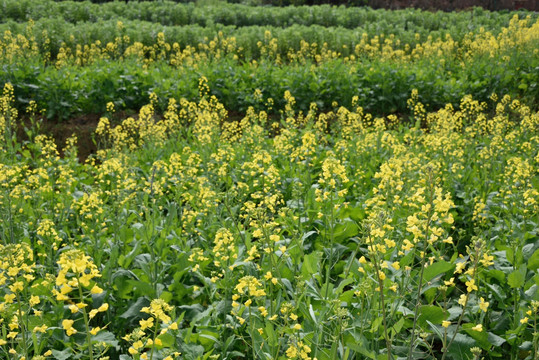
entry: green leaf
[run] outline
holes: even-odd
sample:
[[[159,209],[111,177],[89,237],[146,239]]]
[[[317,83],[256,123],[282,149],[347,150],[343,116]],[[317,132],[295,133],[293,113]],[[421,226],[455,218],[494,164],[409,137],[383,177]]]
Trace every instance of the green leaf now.
[[[506,342],[506,340],[499,336],[491,332],[488,332],[488,339],[489,343],[497,347],[501,346],[502,344]]]
[[[136,289],[138,293],[144,294],[148,294],[148,295],[153,297],[155,293],[155,292],[151,284],[147,282],[138,280],[128,280],[127,282],[131,285]]]
[[[462,326],[463,330],[471,337],[476,340],[478,345],[483,349],[489,351],[494,346],[498,347],[502,345],[506,340],[495,334],[491,332],[481,331],[476,331],[471,329],[475,326],[469,323]]]
[[[404,317],[401,317],[392,327],[392,331],[395,335],[399,333],[401,330],[404,324]]]
[[[413,261],[414,253],[413,251],[409,251],[399,262],[401,267],[404,267],[408,265]]]
[[[361,207],[349,207],[344,209],[343,214],[344,215],[351,218],[352,220],[359,221],[365,218],[365,210]]]
[[[468,359],[472,357],[470,350],[471,347],[477,346],[475,340],[465,335],[461,334],[456,334],[455,338],[452,344],[448,350],[448,354],[453,360],[457,360]]]
[[[345,346],[358,353],[369,359],[376,359],[376,355],[374,351],[368,349],[367,346],[368,342],[362,335],[354,336],[349,335],[345,337]]]
[[[427,325],[427,320],[434,324],[441,324],[443,320],[445,320],[449,315],[449,313],[438,306],[432,305],[425,305],[420,307],[418,321],[421,326],[424,327]]]
[[[429,281],[441,274],[442,274],[454,269],[455,265],[444,261],[438,261],[440,262],[436,262],[429,266],[425,268],[424,273],[424,279],[425,281]]]
[[[432,304],[434,299],[439,292],[439,290],[437,286],[433,286],[428,289],[425,289],[423,293],[423,295],[427,301],[428,304]]]
[[[529,270],[534,271],[538,269],[539,267],[539,248],[535,250],[535,251],[531,256],[528,261],[528,262],[527,266]]]
[[[533,300],[537,292],[538,286],[537,284],[533,284],[529,289],[525,291],[525,295],[528,299]]]
[[[314,274],[319,272],[320,254],[319,252],[312,252],[304,257],[304,259],[301,270],[304,279],[307,280],[311,278],[313,274]]]
[[[108,345],[117,349],[119,348],[119,343],[113,333],[106,331],[101,331],[91,338],[91,339],[93,343],[105,343]]]
[[[525,267],[521,267],[521,268],[510,273],[507,279],[507,281],[510,287],[514,289],[515,288],[519,288],[523,286],[525,282],[526,269]]]
[[[354,292],[353,290],[350,290],[346,291],[339,296],[339,300],[348,304],[350,304],[352,301],[354,297]]]
[[[380,317],[375,318],[373,322],[372,323],[371,329],[370,331],[374,333],[377,332],[381,324],[382,324],[383,319],[380,315]]]
[[[185,356],[185,358],[190,359],[195,359],[202,355],[204,353],[204,349],[201,345],[191,344],[187,343],[189,344],[184,344],[182,347],[182,356]]]
[[[513,250],[508,248],[509,249],[505,249],[506,257],[507,260],[513,265],[514,265],[514,254]]]
[[[168,332],[162,335],[159,335],[159,339],[161,340],[163,348],[164,347],[170,347],[174,346],[175,339],[173,335]]]
[[[167,302],[167,303],[171,301],[173,297],[173,294],[167,291],[163,291],[159,297],[159,298],[165,300],[163,301]]]
[[[434,324],[428,320],[426,320],[426,322],[430,327],[438,336],[439,339],[442,340],[443,340],[443,335],[439,328]]]
[[[311,303],[310,305],[309,303],[309,313],[315,325],[318,325],[318,322]]]
[[[503,271],[495,269],[490,269],[485,272],[487,276],[491,277],[497,280],[501,283],[504,282],[505,278],[505,274]]]
[[[345,219],[342,223],[338,223],[333,230],[333,234],[334,240],[338,242],[342,242],[354,236],[355,236],[359,233],[359,229],[356,223],[349,219]]]
[[[67,360],[71,358],[72,354],[71,348],[68,347],[62,351],[54,350],[52,350],[52,354],[56,360]]]
[[[346,286],[350,284],[356,282],[354,281],[356,280],[350,278],[342,280],[336,290],[335,289],[336,294],[340,294]]]
[[[201,345],[207,350],[211,349],[211,348],[218,340],[219,334],[215,332],[208,330],[202,330],[200,334],[199,335],[198,339]]]
[[[129,308],[129,309],[122,314],[121,313],[120,318],[129,319],[135,319],[140,318],[142,314],[141,314],[140,310],[144,307],[149,306],[150,302],[146,297],[139,297]]]
[[[276,346],[278,342],[278,339],[273,327],[273,325],[270,321],[266,321],[265,332],[266,330],[268,344],[273,347],[274,346]]]

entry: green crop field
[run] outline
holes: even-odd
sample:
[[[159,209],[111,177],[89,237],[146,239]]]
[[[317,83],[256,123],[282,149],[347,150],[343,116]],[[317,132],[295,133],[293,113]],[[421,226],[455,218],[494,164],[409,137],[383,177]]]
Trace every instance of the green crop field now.
[[[536,13],[516,12],[495,13],[480,9],[451,13],[328,6],[270,7],[217,2],[179,3],[166,1],[93,3],[44,0],[0,0],[0,359],[240,360],[463,359],[539,359],[539,26]],[[91,135],[79,132],[81,123],[92,127]],[[54,131],[69,135],[61,139],[50,134]]]

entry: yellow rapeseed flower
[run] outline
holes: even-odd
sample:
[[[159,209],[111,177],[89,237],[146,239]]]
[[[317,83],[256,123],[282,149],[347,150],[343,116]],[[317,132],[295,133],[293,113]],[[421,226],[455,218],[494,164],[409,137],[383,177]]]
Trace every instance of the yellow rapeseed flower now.
[[[77,333],[77,330],[74,328],[73,327],[74,320],[73,320],[66,319],[62,321],[62,325],[65,330],[67,335],[70,336]]]
[[[473,330],[478,332],[482,332],[483,330],[482,324],[479,324],[471,328]]]
[[[480,302],[479,306],[480,308],[483,312],[487,312],[488,306],[489,306],[489,302],[485,302],[485,301],[483,297],[480,298]]]
[[[442,322],[442,327],[446,328],[450,326],[451,322],[446,320],[445,320],[443,321]]]
[[[467,287],[467,291],[470,292],[475,291],[473,290],[478,290],[478,288],[475,284],[475,280],[473,278],[465,283]]]

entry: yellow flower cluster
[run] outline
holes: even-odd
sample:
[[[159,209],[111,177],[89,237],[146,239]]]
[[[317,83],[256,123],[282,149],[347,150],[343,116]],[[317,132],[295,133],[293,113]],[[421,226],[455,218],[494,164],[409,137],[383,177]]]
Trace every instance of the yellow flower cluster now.
[[[415,41],[415,45],[404,43],[395,34],[370,36],[364,32],[353,48],[343,45],[342,49],[332,49],[328,43],[308,42],[301,39],[297,50],[290,49],[283,55],[283,49],[287,45],[284,40],[277,39],[266,29],[263,41],[258,41],[257,46],[261,58],[279,65],[286,62],[300,64],[312,63],[320,64],[337,58],[353,65],[367,59],[375,59],[388,62],[407,63],[427,59],[439,59],[441,66],[450,61],[459,63],[463,68],[472,57],[483,56],[493,58],[503,54],[506,62],[512,55],[512,50],[529,46],[533,46],[539,38],[539,24],[528,17],[521,20],[516,14],[508,25],[496,35],[482,29],[470,32],[460,41],[454,40],[450,34],[433,39],[432,35],[422,42]],[[198,64],[228,58],[234,61],[242,61],[245,57],[243,47],[237,45],[237,40],[234,36],[226,37],[220,31],[212,39],[206,38],[197,45],[188,45],[183,48],[176,42],[167,42],[164,33],[158,32],[153,44],[147,45],[131,40],[128,35],[117,36],[113,41],[105,43],[99,40],[89,44],[74,44],[70,46],[63,42],[53,63],[59,68],[69,64],[80,66],[88,65],[100,60],[118,59],[135,59],[146,67],[155,62],[164,61],[173,66],[191,66],[196,68]],[[14,35],[8,29],[0,39],[0,59],[9,62],[17,62],[40,55],[47,61],[51,58],[49,47],[50,41],[47,30],[35,35],[33,22],[29,21],[25,34]],[[41,50],[35,39],[38,35],[44,44]],[[119,22],[117,27],[121,30],[124,25]],[[251,64],[256,65],[257,61],[253,60]]]
[[[262,287],[262,283],[256,278],[252,276],[245,276],[239,279],[237,286],[236,284],[235,290],[241,295],[246,295],[250,297],[256,297],[265,296],[266,294],[265,290]]]
[[[66,302],[72,315],[82,314],[82,318],[71,319],[67,318],[62,321],[62,326],[65,331],[67,336],[71,336],[79,332],[82,326],[84,326],[83,330],[87,335],[88,339],[92,335],[94,336],[104,329],[99,326],[90,327],[89,322],[99,313],[106,312],[109,308],[108,303],[104,303],[99,306],[88,311],[90,304],[91,295],[101,294],[104,290],[95,283],[95,280],[101,276],[96,266],[91,259],[80,250],[75,249],[62,252],[58,263],[60,267],[56,279],[56,287],[52,292],[57,301],[61,301]],[[89,353],[93,354],[94,349],[90,340],[87,343]],[[81,320],[85,323],[80,327],[74,325]]]
[[[298,341],[295,345],[293,344],[289,345],[289,346],[286,351],[286,355],[288,359],[295,359],[310,360],[311,358],[309,355],[311,351],[311,348],[307,345],[302,342],[303,341]]]
[[[150,305],[141,309],[141,313],[149,314],[149,317],[138,322],[140,326],[129,334],[122,338],[132,344],[128,350],[129,354],[134,355],[138,355],[140,359],[152,359],[155,353],[160,353],[163,358],[172,359],[180,355],[179,353],[165,347],[163,343],[163,336],[170,331],[178,330],[178,322],[172,321],[171,314],[175,308],[161,299],[155,299],[151,301]]]
[[[97,285],[93,284],[92,280],[97,277],[101,276],[95,264],[91,261],[89,256],[85,255],[81,250],[69,250],[61,254],[58,264],[60,267],[56,280],[56,284],[60,289],[60,291],[55,290],[55,294],[60,301],[65,301],[69,299],[66,295],[70,293],[72,290],[80,285],[95,294],[101,293],[101,291]]]
[[[229,268],[233,267],[233,262],[238,258],[237,249],[235,245],[234,236],[228,229],[222,228],[217,231],[215,236],[214,243],[213,254],[215,259],[214,262],[215,266],[219,268]]]
[[[0,326],[4,326],[5,331],[0,338],[0,344],[12,357],[16,355],[21,359],[29,356],[30,352],[26,341],[32,337],[39,337],[48,331],[49,327],[42,317],[42,311],[46,297],[43,292],[46,293],[49,283],[48,279],[41,279],[36,276],[36,264],[34,260],[34,253],[27,243],[0,245],[0,289],[6,291],[0,304]],[[52,355],[50,350],[36,350],[36,356],[46,357]],[[9,344],[9,348],[3,347]],[[31,318],[32,323],[28,322]]]

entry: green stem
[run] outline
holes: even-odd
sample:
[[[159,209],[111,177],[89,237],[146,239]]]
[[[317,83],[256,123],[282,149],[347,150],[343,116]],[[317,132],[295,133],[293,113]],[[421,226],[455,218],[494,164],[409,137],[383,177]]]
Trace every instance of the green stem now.
[[[419,315],[419,308],[421,301],[421,294],[423,283],[425,264],[426,253],[428,245],[429,229],[433,211],[433,198],[434,184],[430,188],[430,197],[429,201],[430,207],[427,216],[427,222],[425,230],[425,236],[423,242],[423,254],[421,257],[420,265],[421,267],[416,302],[414,312],[414,319],[412,329],[411,339],[408,357],[408,360],[411,360],[413,352],[417,322]],[[431,174],[429,172],[429,182],[432,184]]]
[[[93,360],[93,352],[91,340],[91,335],[89,326],[89,322],[88,315],[84,306],[82,309],[85,326],[86,332],[86,338],[88,345],[89,356],[90,360]],[[80,284],[79,278],[77,275],[77,280],[79,292],[80,299],[81,303],[84,303],[84,300],[82,288]]]
[[[152,346],[150,354],[150,360],[153,360],[153,358],[155,347],[156,346],[155,341],[157,336],[157,332],[159,323],[159,319],[157,317],[156,320],[153,334],[152,343],[153,341]]]
[[[369,232],[367,239],[370,240],[370,243],[373,254],[374,265],[379,287],[382,312],[384,328],[384,335],[386,342],[387,349],[388,355],[388,359],[390,360],[392,359],[391,350],[391,340],[388,335],[388,329],[386,311],[385,305],[383,280],[380,277],[380,270],[378,264],[378,258],[375,251],[374,246],[373,240],[371,237]]]
[[[426,233],[423,246],[423,255],[420,262],[421,268],[418,288],[417,295],[416,303],[414,311],[414,318],[412,330],[412,334],[410,346],[409,350],[408,359],[411,360],[412,356],[415,338],[415,331],[417,323],[419,311],[419,307],[421,302],[421,295],[422,287],[425,265],[425,254],[427,246],[428,238],[428,233],[430,221],[430,215],[427,222]]]
[[[449,349],[455,339],[467,308],[470,293],[468,292],[466,296],[461,315],[459,317],[455,331],[449,343],[442,351],[443,351],[443,355],[441,359],[442,360],[444,360],[448,352],[447,350]],[[481,254],[477,254],[474,264],[473,271],[473,275],[472,279],[475,280],[475,277],[477,270],[478,261]]]
[[[446,349],[447,341],[447,327],[444,327],[444,332],[442,342],[442,349]],[[444,312],[447,311],[447,295],[445,290],[444,293],[444,308],[443,306]]]
[[[11,207],[12,207],[11,198],[9,191],[6,190],[7,198],[8,202],[6,207],[8,216],[9,232],[10,236],[9,236],[11,244],[15,243],[14,237],[13,218]],[[5,238],[3,239],[4,245],[7,245],[7,242]]]
[[[534,360],[535,360],[539,359],[538,347],[538,343],[537,324],[537,316],[538,315],[534,314],[534,330],[533,334],[534,350]]]
[[[26,359],[27,357],[28,359],[27,341],[26,336],[26,330],[27,330],[23,323],[23,316],[21,307],[21,303],[19,293],[17,292],[16,294],[18,307],[18,311],[19,323],[21,327],[22,340],[23,344],[23,351]]]
[[[337,342],[333,347],[332,355],[331,359],[337,359],[338,346],[338,342],[340,338],[341,319],[339,316],[339,320],[337,332],[335,338],[335,339]]]
[[[358,244],[351,257],[350,256],[350,260],[344,274],[344,279],[347,279],[352,266],[354,260],[360,248],[361,244],[358,240]]]
[[[325,285],[324,283],[325,289],[325,296],[324,296],[327,302],[329,295],[329,290],[330,274],[333,261],[333,255],[334,233],[334,215],[333,190],[331,193],[330,206],[331,204],[331,215],[330,222],[329,226],[331,227],[330,236],[330,252],[329,259],[328,263],[326,267],[326,272]]]
[[[251,343],[252,349],[253,359],[257,359],[255,347],[254,332],[254,322],[252,318],[252,314],[251,307],[249,304],[249,321],[251,329],[251,335],[250,333],[251,339]]]

